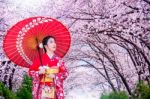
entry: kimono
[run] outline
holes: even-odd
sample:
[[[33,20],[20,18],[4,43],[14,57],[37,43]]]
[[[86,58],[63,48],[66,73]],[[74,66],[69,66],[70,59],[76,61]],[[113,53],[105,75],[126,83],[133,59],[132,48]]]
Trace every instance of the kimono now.
[[[64,61],[59,57],[55,55],[51,56],[53,57],[51,59],[47,54],[43,54],[41,58],[42,62],[42,63],[45,67],[46,65],[50,67],[57,66],[59,68],[59,72],[55,75],[55,78],[53,78],[54,82],[41,82],[41,78],[42,80],[44,76],[44,74],[40,75],[42,74],[39,74],[39,68],[41,65],[40,58],[36,58],[33,63],[30,67],[29,70],[29,74],[32,78],[33,79],[32,82],[33,87],[32,88],[32,93],[33,99],[64,99],[63,85],[63,81],[65,80],[68,75],[68,72],[64,64]],[[42,90],[43,86],[46,86],[44,85],[48,86],[55,85],[55,97],[53,98],[47,98],[49,97],[43,98],[42,94]]]

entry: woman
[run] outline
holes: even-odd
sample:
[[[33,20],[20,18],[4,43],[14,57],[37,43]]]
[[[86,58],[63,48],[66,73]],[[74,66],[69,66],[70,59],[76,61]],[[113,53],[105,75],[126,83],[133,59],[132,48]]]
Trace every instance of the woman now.
[[[66,67],[65,68],[64,63],[61,58],[56,55],[55,56],[56,45],[55,38],[52,36],[48,36],[43,39],[42,44],[45,52],[46,53],[41,56],[41,61],[39,57],[35,59],[35,60],[32,65],[31,65],[29,70],[29,74],[33,79],[32,84],[33,86],[32,91],[33,99],[64,99],[63,86],[63,82],[66,78],[68,75],[68,73]]]

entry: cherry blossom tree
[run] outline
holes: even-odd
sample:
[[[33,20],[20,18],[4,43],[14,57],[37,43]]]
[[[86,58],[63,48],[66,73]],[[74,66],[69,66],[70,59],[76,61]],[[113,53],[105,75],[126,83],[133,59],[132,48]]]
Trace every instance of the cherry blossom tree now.
[[[111,91],[118,91],[123,90],[127,91],[129,95],[134,95],[133,91],[135,88],[137,82],[143,80],[148,83],[150,83],[150,44],[150,30],[149,28],[150,24],[150,20],[149,16],[150,12],[150,2],[147,0],[62,0],[49,0],[41,1],[43,0],[33,1],[29,2],[29,0],[24,1],[24,2],[16,0],[7,0],[5,1],[0,1],[1,6],[0,14],[3,16],[0,16],[0,22],[1,44],[8,29],[17,22],[25,18],[36,16],[45,16],[55,18],[61,21],[65,25],[67,26],[71,33],[72,38],[72,42],[70,50],[64,58],[70,74],[69,78],[65,81],[65,89],[66,95],[69,94],[69,91],[78,88],[82,88],[83,86],[90,87],[90,89],[100,91],[101,93]],[[25,69],[19,68],[13,64],[11,67],[16,68],[11,70],[11,74],[13,70],[14,75],[18,73],[20,69],[23,74],[28,71]],[[1,59],[10,66],[7,58],[6,57],[4,61],[5,54],[1,48]],[[5,66],[1,68],[8,67],[8,66]],[[0,80],[4,81],[4,78]],[[7,81],[9,84],[11,82]],[[4,62],[1,63],[4,65]]]

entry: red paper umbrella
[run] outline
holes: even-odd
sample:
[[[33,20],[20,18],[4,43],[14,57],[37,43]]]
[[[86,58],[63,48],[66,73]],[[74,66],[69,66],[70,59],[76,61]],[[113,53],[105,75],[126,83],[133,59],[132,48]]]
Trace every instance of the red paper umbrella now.
[[[51,18],[39,17],[32,17],[19,22],[11,28],[8,31],[4,39],[4,43],[3,44],[4,50],[9,59],[15,63],[16,64],[21,66],[28,67],[32,64],[33,60],[38,56],[38,52],[37,47],[44,37],[49,35],[55,37],[57,46],[55,53],[57,55],[61,57],[62,57],[66,54],[69,49],[71,41],[70,33],[69,32],[65,26],[63,24],[56,20]],[[41,52],[44,50],[40,49]]]

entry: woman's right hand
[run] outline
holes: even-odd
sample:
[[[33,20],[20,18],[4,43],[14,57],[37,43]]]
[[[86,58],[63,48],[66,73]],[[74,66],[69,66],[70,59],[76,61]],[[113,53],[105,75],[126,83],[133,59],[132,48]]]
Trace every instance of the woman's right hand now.
[[[45,72],[48,67],[46,66],[40,66],[39,69],[39,74],[45,74]]]

